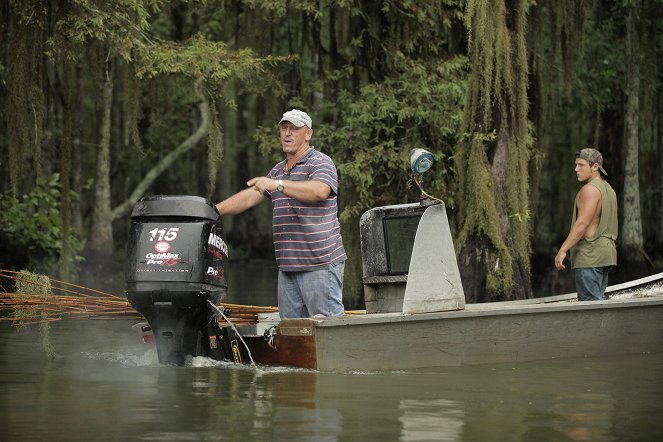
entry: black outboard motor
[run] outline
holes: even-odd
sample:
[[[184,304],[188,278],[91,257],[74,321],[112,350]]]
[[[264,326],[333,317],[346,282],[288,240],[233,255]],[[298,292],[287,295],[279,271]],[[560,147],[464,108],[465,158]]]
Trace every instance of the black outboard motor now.
[[[224,265],[227,259],[227,247],[223,239],[222,224],[218,213],[209,199],[193,196],[149,196],[140,200],[133,209],[127,256],[126,278],[127,297],[132,306],[146,318],[154,334],[160,364],[183,365],[187,356],[208,356],[210,351],[210,342],[207,325],[214,317],[207,300],[217,303],[225,297],[227,289],[224,273]]]

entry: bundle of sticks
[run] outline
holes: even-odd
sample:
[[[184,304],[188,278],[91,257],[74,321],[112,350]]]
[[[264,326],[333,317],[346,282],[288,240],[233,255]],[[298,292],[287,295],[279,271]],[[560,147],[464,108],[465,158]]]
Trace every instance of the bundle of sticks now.
[[[138,319],[142,316],[129,304],[126,298],[108,293],[25,271],[0,270],[0,278],[14,281],[16,289],[12,292],[0,292],[0,311],[9,311],[8,316],[3,315],[0,320],[12,321],[17,325],[26,325],[38,323],[51,322],[67,319],[108,319],[127,318]]]
[[[0,312],[5,311],[7,315],[0,315],[0,321],[11,321],[16,325],[40,324],[68,319],[142,319],[141,315],[133,308],[125,297],[58,280],[24,271],[20,272],[0,269],[0,278],[14,281],[16,289],[12,292],[0,291]],[[259,313],[278,312],[278,307],[255,306],[221,303],[219,307],[233,323],[255,323]]]

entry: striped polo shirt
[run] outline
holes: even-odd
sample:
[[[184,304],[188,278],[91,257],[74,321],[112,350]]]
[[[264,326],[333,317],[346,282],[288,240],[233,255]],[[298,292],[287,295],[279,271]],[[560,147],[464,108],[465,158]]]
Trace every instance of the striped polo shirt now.
[[[346,257],[342,241],[337,213],[337,170],[331,158],[312,147],[290,170],[286,171],[286,160],[281,161],[272,168],[268,175],[271,179],[281,179],[289,181],[306,181],[311,180],[320,181],[330,186],[332,190],[328,198],[317,202],[302,202],[279,191],[274,191],[267,195],[272,200],[273,210],[273,239],[277,265],[281,271],[310,271],[328,267],[332,264],[344,261]]]

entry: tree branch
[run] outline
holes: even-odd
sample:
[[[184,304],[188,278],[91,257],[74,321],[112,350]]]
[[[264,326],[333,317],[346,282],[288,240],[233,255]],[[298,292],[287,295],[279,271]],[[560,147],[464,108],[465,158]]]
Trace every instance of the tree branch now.
[[[174,163],[177,158],[197,145],[197,143],[209,132],[210,118],[210,112],[209,105],[202,91],[202,86],[199,79],[194,84],[195,93],[200,100],[198,106],[201,116],[201,122],[195,132],[193,133],[176,148],[169,153],[158,162],[144,177],[136,187],[130,196],[123,202],[112,210],[111,215],[111,222],[127,215],[136,203],[153,183],[159,175]]]

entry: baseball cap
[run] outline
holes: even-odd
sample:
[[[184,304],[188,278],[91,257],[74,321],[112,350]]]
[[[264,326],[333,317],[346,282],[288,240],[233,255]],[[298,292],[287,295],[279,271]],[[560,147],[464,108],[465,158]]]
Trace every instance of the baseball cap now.
[[[602,164],[603,160],[602,154],[597,150],[593,148],[584,148],[576,153],[576,158],[583,159],[591,163],[595,163],[598,165],[600,172],[604,175],[608,175],[604,169]]]
[[[305,125],[310,128],[312,128],[312,121],[310,117],[307,113],[302,111],[298,109],[293,109],[284,113],[279,123],[280,124],[284,121],[290,122],[296,126],[301,127]]]

